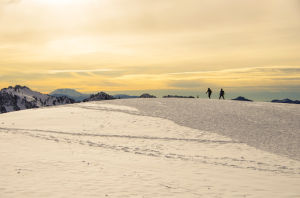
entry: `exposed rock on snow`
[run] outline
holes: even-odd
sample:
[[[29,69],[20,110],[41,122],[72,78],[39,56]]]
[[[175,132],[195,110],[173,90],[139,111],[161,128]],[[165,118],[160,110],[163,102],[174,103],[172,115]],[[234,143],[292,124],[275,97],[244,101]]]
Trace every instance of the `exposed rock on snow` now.
[[[185,96],[171,95],[166,95],[168,96],[163,96],[163,98],[196,98],[193,96]]]
[[[252,103],[252,100],[250,100],[244,97],[240,96],[231,100],[245,101],[251,101]]]
[[[138,98],[156,98],[156,96],[148,94],[149,93],[145,93],[143,94]]]
[[[139,96],[133,96],[125,94],[118,94],[116,95],[112,95],[117,99],[122,99],[135,98],[139,98]]]
[[[65,96],[57,97],[52,96],[34,91],[25,86],[16,85],[15,87],[10,86],[10,87],[2,89],[0,92],[0,113],[4,113],[8,112],[21,110],[49,106],[67,104],[74,103],[74,100],[71,99]]]
[[[280,100],[276,99],[271,101],[271,102],[276,103],[285,103],[296,104],[300,104],[300,101],[298,100],[292,100],[287,98],[285,99]]]
[[[83,100],[83,102],[94,101],[106,100],[110,100],[115,99],[114,97],[104,92],[100,92],[94,95],[93,93],[89,98]]]

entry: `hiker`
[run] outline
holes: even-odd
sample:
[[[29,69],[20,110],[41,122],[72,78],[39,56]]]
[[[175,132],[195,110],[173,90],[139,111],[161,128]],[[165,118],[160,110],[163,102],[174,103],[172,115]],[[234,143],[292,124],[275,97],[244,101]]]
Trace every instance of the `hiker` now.
[[[225,98],[224,97],[225,93],[223,89],[221,87],[219,99],[221,99],[221,96],[224,100]]]
[[[212,91],[209,87],[206,93],[206,95],[207,93],[210,100],[212,92]]]

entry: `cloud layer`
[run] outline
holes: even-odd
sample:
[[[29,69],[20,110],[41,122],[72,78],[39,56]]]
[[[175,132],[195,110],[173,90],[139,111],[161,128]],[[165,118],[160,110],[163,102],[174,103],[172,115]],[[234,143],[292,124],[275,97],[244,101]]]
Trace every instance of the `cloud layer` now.
[[[300,8],[298,0],[246,0],[242,1],[238,0],[168,0],[162,1],[134,0],[130,1],[116,0],[72,0],[28,0],[24,1],[10,0],[2,0],[0,4],[0,26],[6,28],[0,28],[0,88],[12,84],[21,84],[32,85],[45,92],[62,87],[78,88],[83,91],[113,90],[154,89],[195,89],[200,86],[245,87],[254,86],[258,88],[267,86],[274,87],[283,85],[293,87],[299,84],[300,52]]]

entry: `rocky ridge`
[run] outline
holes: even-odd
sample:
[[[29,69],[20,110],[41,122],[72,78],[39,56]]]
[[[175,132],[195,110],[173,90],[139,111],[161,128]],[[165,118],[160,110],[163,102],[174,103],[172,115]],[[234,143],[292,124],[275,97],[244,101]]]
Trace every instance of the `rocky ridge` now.
[[[65,96],[58,97],[52,96],[38,92],[32,90],[25,86],[16,85],[15,87],[10,86],[10,87],[2,89],[0,92],[0,113],[4,113],[8,112],[21,110],[49,106],[60,105],[74,103],[75,101]]]

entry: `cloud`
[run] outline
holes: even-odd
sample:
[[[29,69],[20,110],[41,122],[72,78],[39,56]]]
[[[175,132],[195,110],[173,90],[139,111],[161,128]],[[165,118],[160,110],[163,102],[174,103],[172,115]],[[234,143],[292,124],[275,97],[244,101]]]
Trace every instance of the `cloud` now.
[[[43,72],[13,72],[15,73],[11,73],[3,74],[0,79],[0,82],[13,81],[24,81],[41,80],[45,79],[44,80],[55,77],[56,78],[68,78],[73,76],[69,73],[47,74],[49,73]]]
[[[173,80],[168,82],[168,85],[173,88],[186,88],[193,89],[197,88],[202,87],[205,85],[206,87],[206,83],[204,83],[199,80]]]
[[[0,0],[0,4],[9,4],[18,3],[22,1],[20,0]]]
[[[232,88],[253,87],[257,87],[257,88],[265,86],[273,88],[279,85],[291,86],[298,82],[300,83],[300,72],[299,67],[293,66],[266,66],[264,67],[251,67],[231,69],[204,71],[192,71],[168,73],[150,74],[145,73],[133,74],[128,74],[115,78],[115,80],[134,83],[135,82],[140,85],[149,85],[160,82],[161,83],[160,88],[170,89],[174,88],[179,89],[196,89],[202,87],[228,87]],[[123,84],[126,86],[126,83]]]
[[[300,77],[295,77],[297,78],[290,77],[292,78],[273,78],[273,80],[277,80],[290,81],[299,81],[300,83]]]
[[[113,91],[122,90],[135,90],[158,89],[196,90],[203,89],[208,87],[215,88],[221,87],[233,90],[242,89],[271,90],[283,90],[289,87],[293,90],[300,85],[300,67],[292,66],[268,66],[261,67],[218,70],[214,71],[191,71],[170,73],[166,72],[152,71],[155,73],[141,73],[144,71],[133,67],[123,68],[123,70],[113,69],[82,69],[48,70],[32,71],[24,70],[24,72],[17,71],[11,72],[1,73],[0,86],[4,87],[13,84],[23,84],[34,87],[46,87],[40,91],[50,91],[62,87],[76,88],[86,92],[91,92],[101,90]]]
[[[199,71],[183,72],[167,73],[167,75],[177,76],[186,75],[201,75],[203,79],[204,78],[215,76],[215,77],[219,76],[225,79],[227,75],[231,75],[230,76],[234,75],[239,76],[237,75],[249,74],[262,75],[266,76],[271,75],[269,76],[276,75],[300,75],[300,66],[263,66],[261,67],[246,67],[242,68],[226,69],[217,70]]]
[[[269,0],[190,0],[186,1],[178,0],[151,1],[147,0],[105,0],[101,1],[89,0],[77,0],[82,3],[75,3],[71,0],[63,1],[54,1],[32,0],[21,1],[15,0],[0,0],[0,22],[1,26],[0,31],[0,74],[9,82],[24,79],[31,81],[36,80],[33,84],[48,87],[54,87],[62,84],[74,87],[78,86],[83,90],[95,90],[99,88],[114,89],[166,89],[171,87],[182,88],[195,88],[208,85],[235,87],[274,85],[299,85],[300,55],[300,23],[299,0],[272,0],[271,4]],[[33,75],[42,76],[38,81]],[[13,76],[17,71],[21,74]],[[282,66],[268,66],[277,64]]]
[[[95,69],[79,70],[49,70],[48,73],[51,74],[66,73],[83,73],[98,72],[107,72],[114,71],[116,70],[105,68],[107,69]]]

